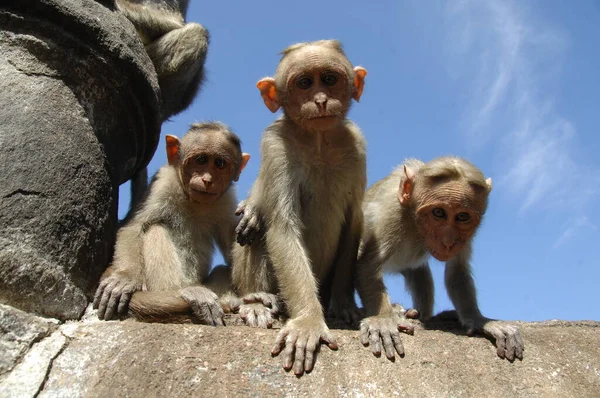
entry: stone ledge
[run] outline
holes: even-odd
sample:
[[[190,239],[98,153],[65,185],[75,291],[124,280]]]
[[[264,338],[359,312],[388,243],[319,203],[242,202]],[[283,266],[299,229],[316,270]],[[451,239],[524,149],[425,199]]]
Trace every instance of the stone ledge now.
[[[443,330],[417,330],[414,336],[402,336],[407,356],[394,362],[375,357],[361,345],[358,330],[335,330],[340,348],[336,352],[323,347],[319,355],[314,371],[299,378],[282,370],[279,358],[271,358],[269,351],[278,331],[235,326],[216,328],[198,325],[146,324],[130,320],[102,322],[89,315],[85,321],[64,324],[52,336],[37,344],[47,346],[50,339],[63,342],[49,363],[44,380],[40,386],[29,386],[29,391],[39,391],[39,396],[312,396],[484,396],[488,397],[499,396],[597,396],[600,389],[600,323],[591,321],[575,322],[553,321],[534,323],[520,323],[526,345],[525,360],[512,363],[498,358],[493,345],[486,338],[469,338],[450,325]],[[5,377],[0,383],[0,396],[11,396]],[[12,372],[21,372],[34,348]],[[34,376],[20,380],[23,384],[40,382]],[[230,325],[238,322],[235,318],[230,318]]]

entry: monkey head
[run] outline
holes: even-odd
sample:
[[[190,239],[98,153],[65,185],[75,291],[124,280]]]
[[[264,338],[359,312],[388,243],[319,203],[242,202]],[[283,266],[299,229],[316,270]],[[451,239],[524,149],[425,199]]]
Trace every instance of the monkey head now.
[[[490,178],[486,180],[480,170],[470,163],[462,159],[453,157],[442,157],[423,165],[418,171],[404,165],[404,174],[401,179],[398,197],[401,205],[410,208],[413,212],[416,227],[431,255],[440,261],[447,261],[458,254],[473,237],[479,225],[487,206],[487,199],[492,187]]]
[[[275,113],[282,106],[284,113],[289,119],[303,128],[312,131],[325,131],[337,127],[345,118],[350,106],[352,98],[359,102],[364,86],[364,79],[367,73],[366,69],[359,67],[353,67],[345,55],[339,42],[335,40],[324,40],[320,41],[296,44],[283,51],[283,56],[279,64],[274,78],[268,77],[262,79],[256,84],[268,109]]]
[[[190,201],[207,204],[215,202],[225,193],[233,182],[238,180],[241,172],[248,162],[250,155],[242,152],[239,138],[223,124],[216,122],[194,124],[181,141],[174,135],[166,135],[167,156],[169,164],[177,169],[180,182],[185,193]]]

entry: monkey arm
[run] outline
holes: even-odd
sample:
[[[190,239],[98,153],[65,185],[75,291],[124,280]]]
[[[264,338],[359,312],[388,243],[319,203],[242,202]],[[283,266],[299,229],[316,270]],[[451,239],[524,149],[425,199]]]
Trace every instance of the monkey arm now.
[[[383,264],[390,258],[389,250],[384,250],[376,243],[380,241],[371,235],[363,244],[357,266],[357,290],[364,306],[367,317],[362,320],[360,327],[362,344],[366,346],[370,345],[374,355],[379,356],[383,349],[388,359],[393,360],[395,356],[394,351],[403,356],[404,350],[400,335],[400,330],[413,335],[414,331],[413,326],[403,320],[394,309],[383,280]]]
[[[112,265],[106,270],[102,277],[94,298],[93,307],[98,309],[98,317],[101,319],[109,320],[118,315],[125,315],[132,295],[136,291],[141,290],[143,281],[142,265],[141,264],[140,236],[141,230],[136,224],[124,226],[119,230],[115,247],[115,253]]]
[[[331,289],[331,296],[329,314],[341,318],[348,324],[357,323],[360,318],[360,314],[354,299],[354,281],[356,269],[356,264],[361,233],[363,226],[363,214],[359,204],[355,204],[356,208],[349,208],[346,213],[346,222],[343,227],[338,245],[338,250],[333,265],[333,279]]]
[[[475,286],[471,273],[471,269],[469,261],[471,250],[470,245],[455,257],[446,263],[445,274],[445,282],[448,293],[457,311],[460,321],[467,329],[467,334],[472,335],[478,332],[495,339],[498,356],[512,361],[516,358],[523,359],[524,344],[517,327],[507,322],[499,321],[485,317],[481,314],[477,302]]]
[[[357,290],[365,310],[365,316],[371,316],[389,314],[393,312],[393,307],[383,280],[383,264],[390,258],[390,253],[383,250],[378,243],[379,240],[372,236],[362,243],[362,249],[356,265],[356,278]]]

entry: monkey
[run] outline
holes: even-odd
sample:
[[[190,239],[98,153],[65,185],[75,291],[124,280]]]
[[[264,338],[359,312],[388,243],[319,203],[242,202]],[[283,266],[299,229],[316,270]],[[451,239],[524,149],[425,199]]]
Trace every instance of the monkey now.
[[[184,110],[190,105],[198,93],[205,78],[204,66],[207,55],[210,37],[208,30],[198,23],[186,23],[186,18],[189,0],[116,0],[116,7],[134,26],[156,71],[161,94],[161,118],[163,122]],[[125,218],[129,217],[144,198],[148,183],[148,170],[142,169],[131,178],[131,195],[130,212]]]
[[[223,325],[223,306],[233,302],[229,297],[222,304],[217,296],[225,296],[229,290],[230,270],[226,266],[217,267],[209,274],[214,245],[218,247],[227,263],[231,264],[231,251],[237,219],[235,215],[236,195],[232,187],[249,160],[250,155],[242,152],[240,139],[225,125],[219,122],[193,123],[181,140],[171,135],[166,136],[167,165],[158,170],[151,184],[146,198],[130,221],[119,229],[112,264],[103,275],[94,299],[93,307],[98,309],[98,318],[108,320],[128,313],[141,320],[158,320],[177,315],[192,314],[198,322],[218,326]]]
[[[405,323],[394,311],[383,281],[383,272],[401,273],[412,296],[414,309],[424,321],[432,316],[434,301],[434,285],[428,261],[429,256],[445,263],[445,285],[460,321],[470,336],[477,332],[495,339],[498,356],[512,361],[516,358],[522,359],[524,347],[518,328],[508,323],[484,317],[479,310],[470,262],[473,239],[485,212],[492,187],[491,179],[486,179],[478,168],[466,160],[456,157],[441,157],[426,163],[411,158],[384,179],[376,183],[367,191],[363,205],[364,225],[357,263],[356,280],[357,290],[366,311],[366,318],[362,320],[360,330],[362,343],[366,346],[370,344],[373,354],[380,356],[382,344],[387,358],[394,359],[394,348],[401,357],[404,353],[398,330],[405,327]]]
[[[261,162],[259,174],[246,201],[247,206],[256,210],[265,220],[264,237],[247,245],[233,245],[232,283],[244,302],[238,311],[250,326],[267,327],[281,297],[289,318],[278,334],[271,352],[274,357],[283,351],[283,368],[298,375],[312,371],[316,352],[323,341],[330,349],[337,349],[337,342],[325,323],[323,309],[329,307],[338,313],[355,314],[357,310],[354,300],[353,273],[362,225],[362,202],[366,185],[366,143],[359,127],[346,117],[353,99],[359,101],[363,91],[367,70],[359,66],[353,68],[337,40],[323,40],[292,45],[284,50],[274,76],[261,79],[257,84],[266,107],[274,113],[281,107],[284,113],[264,131],[261,142]]]

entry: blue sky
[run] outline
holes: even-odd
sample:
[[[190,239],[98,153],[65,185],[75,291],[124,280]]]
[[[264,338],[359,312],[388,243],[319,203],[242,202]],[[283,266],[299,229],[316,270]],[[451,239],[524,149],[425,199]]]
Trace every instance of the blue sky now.
[[[362,129],[368,143],[368,177],[370,185],[387,174],[408,156],[426,160],[449,154],[464,156],[494,180],[489,209],[475,241],[473,267],[483,315],[503,319],[539,320],[552,319],[600,319],[600,261],[595,250],[600,244],[600,157],[600,49],[600,4],[596,1],[441,1],[419,2],[390,0],[374,2],[342,1],[236,1],[204,2],[192,0],[187,20],[203,23],[212,35],[207,63],[208,79],[200,96],[189,109],[163,125],[162,134],[183,135],[193,121],[220,120],[228,124],[243,139],[243,149],[253,155],[237,186],[238,198],[244,198],[256,177],[260,161],[259,144],[262,131],[276,118],[264,105],[254,84],[262,77],[273,74],[282,49],[296,42],[334,38],[342,41],[350,61],[368,69],[364,94],[349,115]],[[433,259],[430,264],[436,281],[436,311],[451,308],[443,283],[443,265]],[[410,307],[411,299],[405,292],[402,277],[392,276],[385,279],[393,300]],[[148,169],[151,174],[166,162],[164,137]],[[129,199],[128,186],[121,186],[120,215],[125,214]]]

